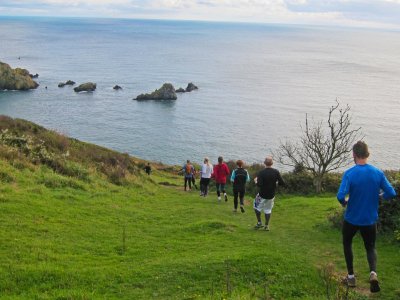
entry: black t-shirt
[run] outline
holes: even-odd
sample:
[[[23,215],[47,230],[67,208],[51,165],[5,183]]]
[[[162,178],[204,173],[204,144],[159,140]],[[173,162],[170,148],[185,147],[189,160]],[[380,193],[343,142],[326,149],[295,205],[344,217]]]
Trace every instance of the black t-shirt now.
[[[273,168],[266,168],[264,169],[258,173],[257,178],[257,185],[259,188],[259,194],[262,198],[267,199],[271,199],[275,197],[275,194],[277,183],[281,186],[284,186],[285,184],[278,170],[277,170]]]

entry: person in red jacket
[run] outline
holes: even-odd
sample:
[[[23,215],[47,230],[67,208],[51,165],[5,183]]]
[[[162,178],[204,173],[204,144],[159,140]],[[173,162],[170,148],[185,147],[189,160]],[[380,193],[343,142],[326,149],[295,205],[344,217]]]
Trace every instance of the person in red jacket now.
[[[218,157],[218,164],[214,166],[213,173],[212,177],[215,179],[218,199],[218,201],[221,201],[221,192],[223,192],[225,200],[225,201],[229,201],[225,190],[226,179],[228,175],[229,177],[230,171],[226,163],[223,162],[223,157],[219,156],[221,157]]]

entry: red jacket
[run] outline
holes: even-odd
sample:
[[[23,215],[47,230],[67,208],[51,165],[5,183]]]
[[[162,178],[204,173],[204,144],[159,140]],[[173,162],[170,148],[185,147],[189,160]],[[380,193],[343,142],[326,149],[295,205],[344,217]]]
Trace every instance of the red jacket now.
[[[228,167],[225,163],[221,163],[223,164],[218,164],[214,166],[212,177],[215,179],[216,183],[222,184],[226,184],[226,178],[230,173],[230,171]]]

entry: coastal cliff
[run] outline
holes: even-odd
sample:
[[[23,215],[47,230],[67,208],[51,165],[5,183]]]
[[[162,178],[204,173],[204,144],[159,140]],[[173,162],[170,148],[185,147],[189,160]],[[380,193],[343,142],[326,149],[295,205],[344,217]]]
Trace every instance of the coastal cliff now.
[[[13,69],[6,63],[0,62],[0,90],[26,90],[38,88],[39,84],[32,79],[28,70],[19,68]]]

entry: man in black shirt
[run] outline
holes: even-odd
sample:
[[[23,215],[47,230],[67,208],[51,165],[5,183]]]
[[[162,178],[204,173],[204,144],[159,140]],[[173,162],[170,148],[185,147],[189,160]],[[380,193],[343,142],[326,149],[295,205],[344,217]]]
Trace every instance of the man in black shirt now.
[[[256,197],[254,201],[254,209],[257,219],[257,223],[254,229],[258,229],[263,228],[261,218],[261,211],[264,211],[265,217],[265,224],[264,229],[269,232],[269,222],[271,215],[272,209],[274,205],[275,193],[277,184],[284,186],[285,184],[278,170],[272,168],[273,162],[272,157],[266,157],[264,163],[266,166],[266,168],[259,172],[256,178],[255,177],[255,182],[259,189],[259,192]]]

